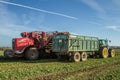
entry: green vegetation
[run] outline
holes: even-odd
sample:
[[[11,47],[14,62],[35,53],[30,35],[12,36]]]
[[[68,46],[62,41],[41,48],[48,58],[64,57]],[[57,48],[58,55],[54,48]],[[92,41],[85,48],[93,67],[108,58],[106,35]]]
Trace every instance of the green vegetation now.
[[[64,80],[62,79],[71,80],[77,79],[82,75],[82,71],[81,73],[80,70],[84,70],[86,71],[83,71],[83,75],[93,75],[92,73],[96,72],[97,70],[89,71],[89,68],[90,68],[103,65],[104,66],[107,64],[108,67],[110,65],[112,67],[109,67],[106,72],[105,70],[104,72],[104,68],[107,68],[107,67],[99,67],[101,68],[100,71],[103,69],[103,70],[102,72],[97,75],[93,76],[94,77],[90,77],[87,79],[98,80],[106,80],[112,77],[112,79],[117,80],[119,78],[120,74],[120,64],[113,66],[112,65],[113,63],[120,62],[120,56],[119,54],[120,50],[117,50],[117,56],[116,56],[113,58],[101,59],[103,58],[91,59],[86,60],[88,61],[82,62],[60,62],[55,59],[49,59],[39,60],[31,61],[27,61],[23,59],[6,59],[2,56],[3,52],[1,50],[0,55],[0,80],[16,80],[30,79],[39,78],[43,76],[53,75],[57,74],[66,73],[73,72],[73,74],[69,74],[65,76],[58,78],[60,77],[56,77],[57,79]],[[86,70],[87,69],[88,69],[88,71]],[[75,72],[78,71],[77,73]]]
[[[96,78],[92,78],[95,80],[99,79],[100,80],[119,80],[120,78],[120,65],[116,65],[118,66],[114,66],[113,68],[111,67],[112,70],[108,72],[107,72],[95,77]]]
[[[0,56],[3,56],[3,51],[0,51]]]

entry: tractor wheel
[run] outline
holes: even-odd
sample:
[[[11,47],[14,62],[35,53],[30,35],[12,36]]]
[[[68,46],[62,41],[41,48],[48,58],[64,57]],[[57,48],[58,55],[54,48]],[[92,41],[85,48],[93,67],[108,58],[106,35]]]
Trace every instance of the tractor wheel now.
[[[87,53],[86,52],[82,52],[81,57],[81,61],[86,61],[87,59]]]
[[[111,49],[109,53],[110,58],[111,57],[115,57],[115,50],[113,49]]]
[[[108,56],[108,49],[107,48],[103,48],[101,55],[102,58],[107,58]]]
[[[10,49],[4,51],[4,57],[7,58],[13,58],[13,50],[8,50]]]
[[[78,52],[76,52],[72,55],[71,55],[70,59],[71,57],[71,61],[75,62],[79,62],[80,60],[80,53]]]
[[[30,48],[26,51],[25,55],[26,59],[30,60],[34,60],[38,59],[39,55],[39,53],[37,49],[35,48]]]

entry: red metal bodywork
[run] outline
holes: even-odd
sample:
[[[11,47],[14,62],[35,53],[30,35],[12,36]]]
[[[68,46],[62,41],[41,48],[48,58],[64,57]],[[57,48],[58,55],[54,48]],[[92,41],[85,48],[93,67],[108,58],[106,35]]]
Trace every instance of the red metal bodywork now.
[[[29,46],[33,46],[34,44],[34,40],[30,38],[16,38],[14,39],[13,50],[18,50],[20,51],[24,50],[25,47]]]
[[[22,32],[21,34],[22,38],[14,38],[13,41],[12,46],[13,44],[13,49],[15,54],[22,54],[26,49],[27,48],[30,46],[36,47],[38,49],[44,48],[50,41],[51,39],[52,41],[52,37],[58,33],[56,32],[49,33],[47,32],[39,31],[36,31],[32,32]]]

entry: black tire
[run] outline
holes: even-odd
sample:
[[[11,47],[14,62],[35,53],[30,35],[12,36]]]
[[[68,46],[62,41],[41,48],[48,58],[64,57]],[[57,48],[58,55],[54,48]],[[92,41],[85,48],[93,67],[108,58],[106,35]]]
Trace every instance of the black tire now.
[[[61,55],[57,55],[57,59],[60,61],[64,61],[63,60]]]
[[[76,52],[72,54],[70,58],[71,61],[75,62],[79,62],[80,60],[80,53],[78,52]]]
[[[101,57],[104,58],[108,58],[109,53],[108,55],[108,50],[105,46],[105,48],[103,48],[100,54]]]
[[[114,49],[110,49],[109,53],[109,57],[115,57],[115,50]]]
[[[64,61],[68,60],[68,56],[66,55],[57,55],[57,59],[60,61]]]
[[[37,49],[35,48],[29,48],[25,53],[25,58],[28,60],[34,60],[38,59],[39,55],[39,53]]]
[[[81,61],[86,61],[87,59],[87,53],[86,52],[82,52],[81,55]]]
[[[7,58],[13,58],[13,50],[8,50],[10,49],[4,51],[4,57]]]

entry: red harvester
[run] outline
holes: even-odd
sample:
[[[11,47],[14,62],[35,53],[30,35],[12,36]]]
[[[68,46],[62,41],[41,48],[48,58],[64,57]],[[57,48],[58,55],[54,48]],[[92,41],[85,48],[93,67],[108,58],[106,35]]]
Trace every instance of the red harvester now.
[[[51,47],[52,49],[52,40],[53,36],[54,36],[59,32],[55,31],[57,32],[47,32],[39,31],[35,31],[33,32],[22,32],[21,34],[22,38],[14,38],[12,41],[12,46],[13,50],[6,50],[4,51],[4,55],[6,58],[17,57],[24,57],[29,60],[34,60],[39,58],[39,56],[43,56],[47,54],[46,53],[50,54],[52,52]]]

